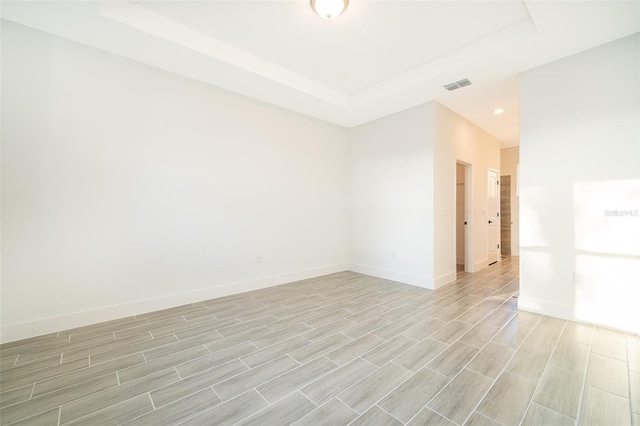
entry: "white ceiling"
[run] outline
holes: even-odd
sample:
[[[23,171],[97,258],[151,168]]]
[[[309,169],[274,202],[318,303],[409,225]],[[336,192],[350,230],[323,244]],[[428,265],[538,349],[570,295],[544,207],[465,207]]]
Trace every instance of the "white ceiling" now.
[[[204,1],[6,1],[2,2],[1,18],[38,29],[229,90],[347,127],[354,126],[432,100],[441,102],[500,139],[504,147],[518,145],[518,73],[523,71],[640,31],[640,1],[550,1],[546,0],[458,1],[351,0],[346,13],[331,21],[323,20],[313,13],[307,0],[277,1],[262,0]],[[451,92],[445,91],[444,85],[463,78],[471,79],[473,85]],[[496,108],[505,108],[505,113],[496,117],[492,112]]]

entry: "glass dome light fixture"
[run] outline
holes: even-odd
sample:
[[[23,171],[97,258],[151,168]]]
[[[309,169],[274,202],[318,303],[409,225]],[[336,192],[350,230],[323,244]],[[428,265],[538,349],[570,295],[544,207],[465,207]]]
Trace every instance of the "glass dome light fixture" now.
[[[323,19],[329,20],[333,19],[340,15],[346,9],[348,5],[348,0],[312,0],[310,1],[312,9]]]

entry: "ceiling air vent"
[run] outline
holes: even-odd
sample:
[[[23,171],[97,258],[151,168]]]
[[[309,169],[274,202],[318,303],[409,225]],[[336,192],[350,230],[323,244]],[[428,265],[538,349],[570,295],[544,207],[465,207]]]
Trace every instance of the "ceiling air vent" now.
[[[471,83],[468,79],[463,79],[452,83],[448,84],[444,86],[448,91],[452,91],[472,84]]]

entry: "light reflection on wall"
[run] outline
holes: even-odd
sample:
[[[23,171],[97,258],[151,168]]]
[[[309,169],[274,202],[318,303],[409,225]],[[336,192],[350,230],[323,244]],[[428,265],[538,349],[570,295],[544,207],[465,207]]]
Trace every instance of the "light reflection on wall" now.
[[[544,201],[548,196],[546,188],[539,186],[531,186],[521,189],[522,195],[520,205],[520,217],[522,223],[527,223],[527,226],[520,228],[520,247],[548,247],[549,243],[542,221],[538,205],[544,205]]]
[[[574,314],[577,319],[640,333],[640,179],[588,182],[578,182],[574,184],[574,202],[575,268],[576,280]]]

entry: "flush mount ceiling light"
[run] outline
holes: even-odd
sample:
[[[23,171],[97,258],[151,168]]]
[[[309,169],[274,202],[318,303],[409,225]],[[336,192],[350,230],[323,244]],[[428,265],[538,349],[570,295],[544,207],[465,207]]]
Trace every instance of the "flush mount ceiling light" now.
[[[347,8],[348,4],[348,0],[311,0],[311,6],[314,11],[322,18],[328,20],[333,19],[339,15]]]
[[[492,112],[496,115],[499,115],[503,113],[504,111],[504,109],[499,108],[497,109],[496,109]]]

